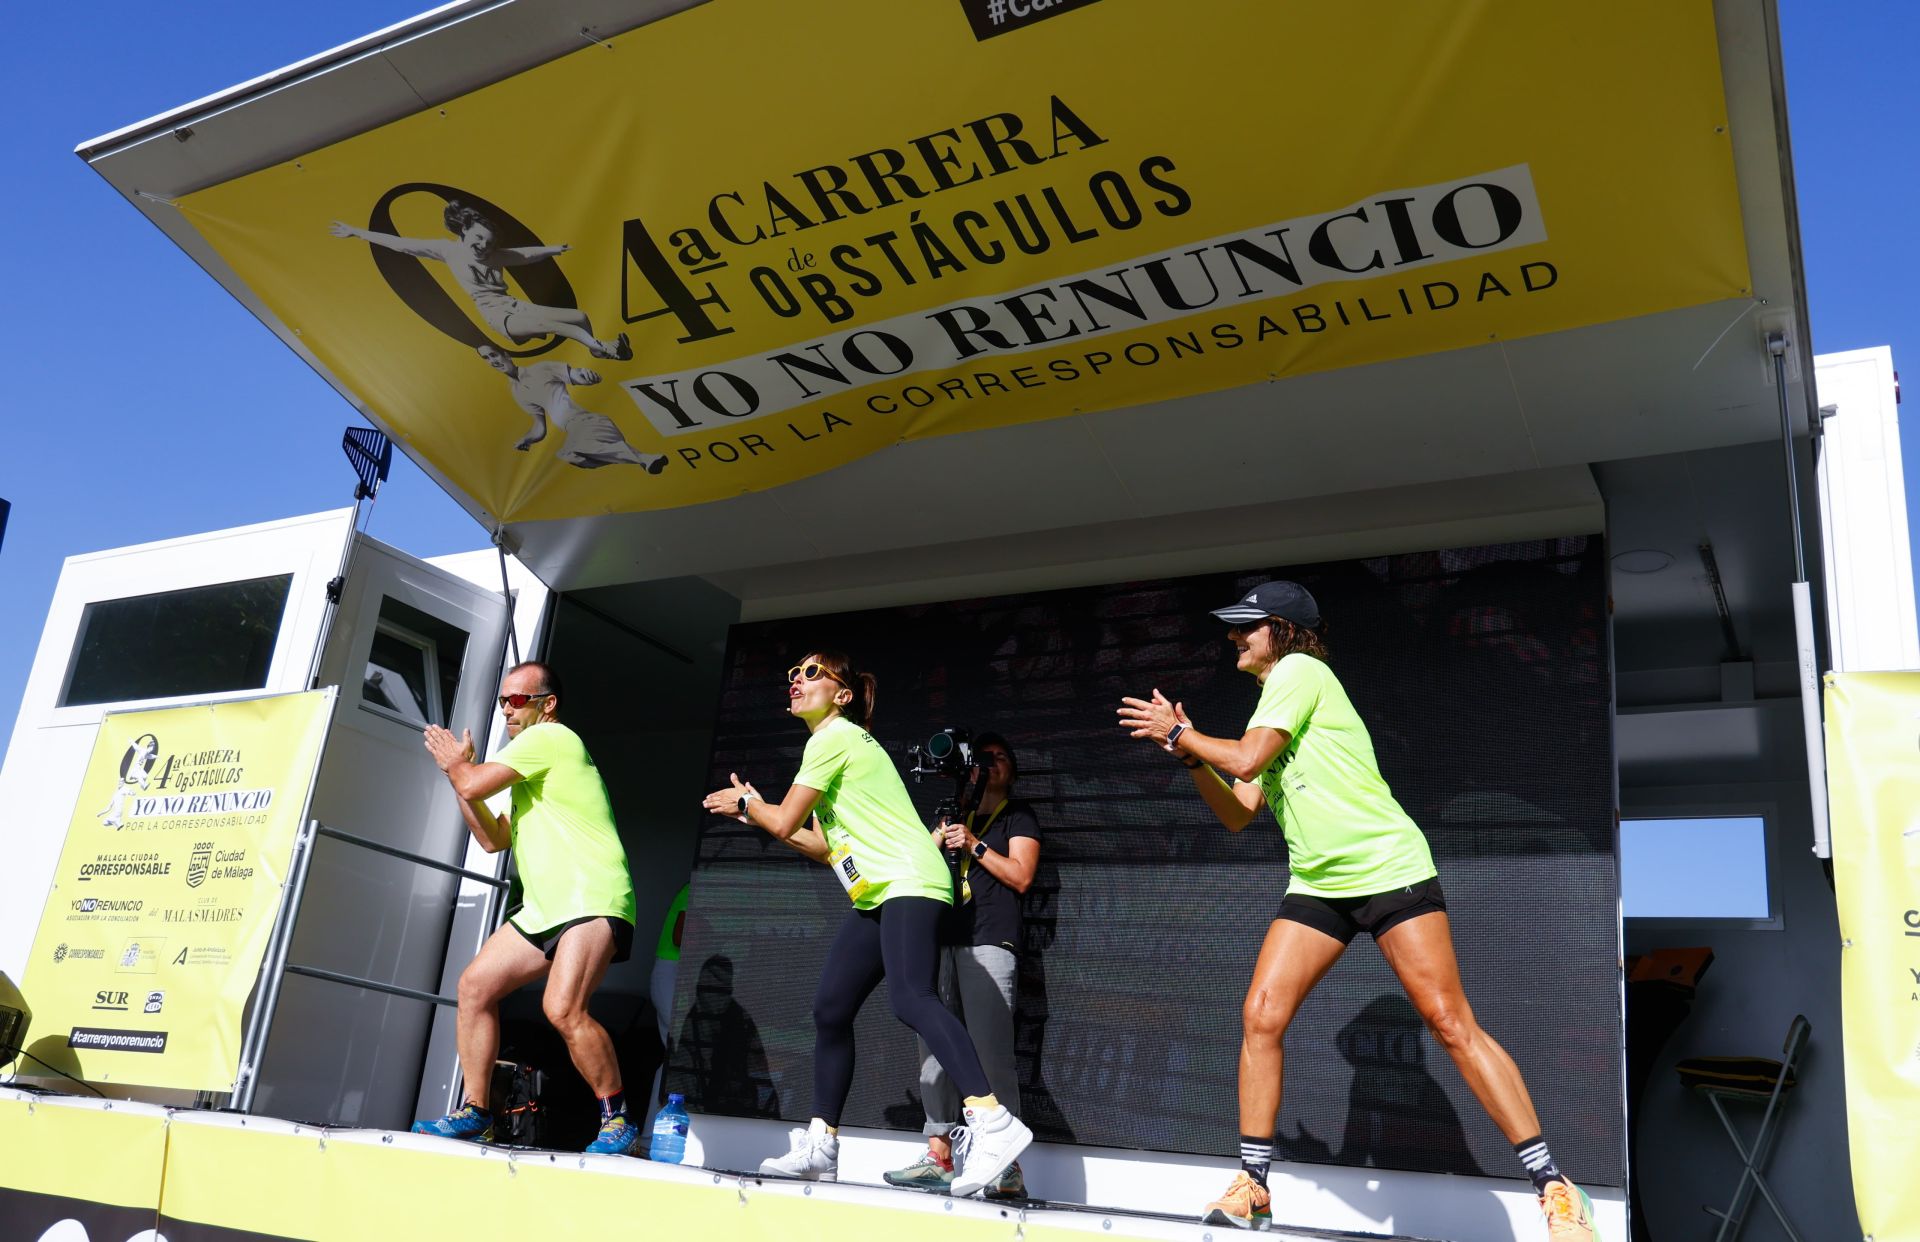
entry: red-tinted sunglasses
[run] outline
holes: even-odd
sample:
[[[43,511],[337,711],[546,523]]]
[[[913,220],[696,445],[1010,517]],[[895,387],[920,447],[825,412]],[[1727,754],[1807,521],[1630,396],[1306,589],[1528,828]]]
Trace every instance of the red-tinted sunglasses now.
[[[523,708],[533,700],[553,697],[551,692],[537,694],[530,694],[518,693],[499,696],[497,701],[500,708],[509,708],[516,710]]]

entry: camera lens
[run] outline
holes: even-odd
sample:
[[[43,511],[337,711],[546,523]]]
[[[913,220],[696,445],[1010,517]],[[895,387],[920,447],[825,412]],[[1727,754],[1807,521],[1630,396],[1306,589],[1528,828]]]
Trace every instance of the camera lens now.
[[[955,743],[954,737],[949,732],[942,732],[931,737],[926,748],[928,754],[935,760],[944,760],[952,753]]]

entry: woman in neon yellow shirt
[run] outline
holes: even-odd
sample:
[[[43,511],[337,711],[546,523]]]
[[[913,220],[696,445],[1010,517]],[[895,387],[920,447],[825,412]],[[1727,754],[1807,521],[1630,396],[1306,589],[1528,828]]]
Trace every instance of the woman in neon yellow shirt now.
[[[1434,1036],[1455,1062],[1473,1093],[1507,1137],[1532,1181],[1554,1242],[1594,1242],[1589,1197],[1560,1172],[1547,1146],[1525,1083],[1511,1058],[1477,1022],[1461,984],[1444,898],[1425,836],[1394,798],[1378,767],[1369,733],[1328,664],[1318,605],[1297,583],[1273,580],[1211,615],[1227,623],[1238,667],[1261,685],[1258,703],[1241,737],[1208,736],[1192,726],[1182,707],[1155,690],[1149,699],[1126,698],[1118,712],[1121,728],[1174,754],[1189,769],[1198,793],[1229,832],[1242,831],[1266,808],[1284,829],[1291,879],[1265,938],[1244,1004],[1239,1083],[1242,1171],[1202,1218],[1209,1223],[1264,1229],[1272,1217],[1267,1179],[1281,1094],[1282,1038],[1301,1003],[1360,931],[1371,935]]]
[[[975,1194],[995,1181],[1031,1141],[1031,1131],[996,1100],[965,1027],[940,1001],[936,990],[940,920],[952,900],[952,875],[914,807],[891,759],[869,732],[877,681],[836,652],[814,652],[788,673],[789,712],[806,724],[810,734],[799,772],[782,802],[767,802],[736,774],[702,803],[708,811],[746,821],[833,870],[852,903],[828,952],[815,997],[814,1114],[807,1129],[793,1131],[790,1153],[762,1163],[761,1173],[814,1180],[837,1180],[837,1125],[854,1076],[854,1017],[875,987],[885,978],[895,1014],[925,1041],[965,1099],[966,1133],[955,1142],[954,1196]]]

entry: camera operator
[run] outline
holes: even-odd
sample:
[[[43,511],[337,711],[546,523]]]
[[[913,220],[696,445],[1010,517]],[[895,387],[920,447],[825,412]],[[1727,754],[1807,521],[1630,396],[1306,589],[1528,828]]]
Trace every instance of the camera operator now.
[[[945,820],[934,829],[935,840],[957,861],[955,904],[941,928],[939,994],[944,1005],[964,1022],[996,1097],[1017,1113],[1020,1095],[1015,1053],[1014,1006],[1018,953],[1022,940],[1022,897],[1035,879],[1040,852],[1040,826],[1030,805],[1010,798],[1019,765],[1002,735],[981,733],[971,752],[985,779],[977,805],[958,820]],[[884,1174],[888,1184],[944,1192],[954,1178],[951,1133],[959,1123],[960,1100],[952,1083],[924,1041],[920,1041],[920,1083],[928,1148],[914,1164]],[[1024,1198],[1027,1192],[1017,1160],[985,1190],[988,1197]]]

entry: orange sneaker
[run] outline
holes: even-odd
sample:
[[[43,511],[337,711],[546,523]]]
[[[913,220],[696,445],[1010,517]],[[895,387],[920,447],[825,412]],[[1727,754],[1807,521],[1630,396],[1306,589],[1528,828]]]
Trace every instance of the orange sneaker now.
[[[1254,1180],[1242,1169],[1220,1198],[1210,1203],[1202,1219],[1202,1224],[1229,1225],[1242,1229],[1265,1230],[1272,1226],[1271,1197],[1267,1188]]]
[[[1598,1234],[1592,1222],[1592,1207],[1588,1194],[1568,1181],[1561,1179],[1548,1182],[1540,1201],[1551,1242],[1598,1242]]]

